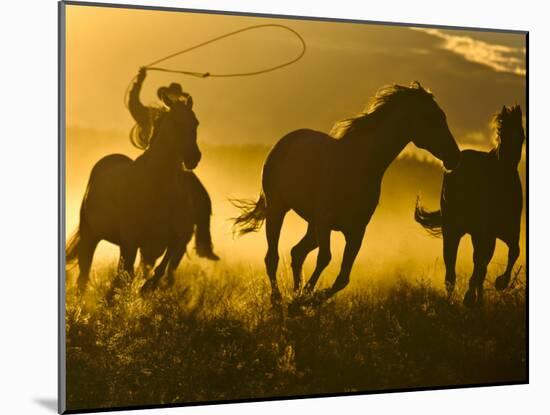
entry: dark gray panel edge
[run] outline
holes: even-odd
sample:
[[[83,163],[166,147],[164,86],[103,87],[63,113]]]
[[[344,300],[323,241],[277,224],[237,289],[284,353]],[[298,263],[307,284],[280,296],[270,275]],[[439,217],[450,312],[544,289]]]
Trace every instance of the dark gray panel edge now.
[[[65,63],[65,22],[65,2],[59,2],[58,5],[58,398],[58,412],[63,414],[66,410],[66,341],[65,322],[66,298],[65,281],[66,277],[65,270],[65,163],[65,130],[66,126],[65,117],[65,74],[66,70]]]

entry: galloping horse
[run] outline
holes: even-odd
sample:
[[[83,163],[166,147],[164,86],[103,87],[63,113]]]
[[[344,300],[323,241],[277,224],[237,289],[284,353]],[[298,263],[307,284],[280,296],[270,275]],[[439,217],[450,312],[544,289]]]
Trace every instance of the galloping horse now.
[[[189,103],[182,101],[174,105],[159,121],[156,131],[147,150],[134,160],[120,154],[108,155],[97,162],[91,172],[86,192],[81,206],[79,227],[68,243],[66,255],[68,264],[78,261],[79,268],[78,287],[82,294],[85,290],[88,280],[94,252],[99,241],[105,240],[120,246],[119,268],[133,276],[135,258],[139,248],[145,264],[153,265],[169,246],[176,251],[169,254],[172,261],[179,262],[193,233],[193,220],[181,211],[190,206],[191,200],[182,190],[181,162],[189,169],[194,169],[200,161],[201,154],[197,144],[197,131],[198,121]]]
[[[495,287],[499,290],[506,288],[510,282],[512,269],[519,255],[519,240],[522,208],[523,204],[521,183],[517,168],[520,161],[525,134],[523,129],[521,108],[517,106],[511,108],[504,106],[501,112],[494,117],[494,124],[497,130],[496,145],[490,152],[467,150],[462,151],[461,163],[458,168],[444,175],[441,197],[441,209],[433,212],[425,211],[418,200],[415,212],[415,219],[434,236],[443,235],[443,247],[446,272],[445,280],[447,290],[450,296],[454,289],[456,279],[455,266],[458,248],[461,238],[467,233],[471,235],[474,249],[474,268],[464,300],[464,305],[471,306],[483,301],[483,284],[489,263],[493,255],[497,237],[508,245],[508,262],[504,273],[495,280]]]
[[[271,300],[274,305],[280,305],[281,295],[276,281],[279,236],[285,215],[291,209],[308,222],[307,234],[292,248],[291,257],[295,293],[301,290],[301,270],[306,257],[314,248],[319,248],[316,267],[305,287],[306,292],[312,292],[322,272],[331,260],[330,237],[332,230],[340,231],[345,235],[346,244],[340,272],[332,287],[317,294],[319,300],[325,300],[347,286],[353,263],[361,246],[365,230],[378,203],[383,175],[388,166],[411,140],[418,147],[426,149],[443,161],[446,168],[451,169],[459,164],[460,152],[447,124],[445,114],[436,103],[432,94],[415,81],[410,87],[397,85],[384,87],[378,91],[368,108],[358,115],[337,123],[331,134],[305,129],[291,132],[276,143],[263,165],[262,190],[257,201],[235,201],[243,212],[235,221],[234,228],[240,234],[257,231],[265,219],[268,248],[265,262],[272,289]]]

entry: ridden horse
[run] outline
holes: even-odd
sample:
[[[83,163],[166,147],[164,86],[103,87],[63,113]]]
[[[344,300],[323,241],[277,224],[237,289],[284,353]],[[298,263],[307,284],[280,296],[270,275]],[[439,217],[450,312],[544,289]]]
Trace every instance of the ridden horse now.
[[[194,172],[187,170],[180,170],[180,181],[183,185],[181,191],[185,197],[185,205],[181,207],[180,212],[192,215],[192,223],[194,228],[195,238],[198,247],[197,239],[201,238],[202,243],[211,243],[210,236],[209,219],[212,209],[210,198],[206,190]],[[189,241],[188,228],[188,222],[185,222],[183,233],[184,237],[180,240],[173,240],[168,247],[161,261],[155,268],[152,277],[148,279],[141,289],[142,294],[155,290],[158,286],[162,277],[166,275],[166,282],[169,287],[173,285],[175,281],[175,273],[186,250]],[[153,264],[142,261],[142,267],[144,270],[144,275],[148,275]],[[220,259],[213,252],[207,258],[214,261]],[[203,209],[200,219],[197,214],[197,209]],[[205,217],[208,219],[208,223],[203,222]],[[202,220],[202,225],[198,222]]]
[[[268,155],[263,167],[262,190],[257,202],[242,200],[234,202],[243,212],[234,222],[235,231],[240,234],[257,231],[265,219],[268,250],[264,260],[271,285],[271,300],[274,305],[280,305],[281,295],[276,281],[279,236],[285,215],[291,209],[308,222],[307,234],[290,250],[295,292],[300,292],[302,266],[308,253],[319,247],[316,266],[305,288],[306,293],[312,292],[322,272],[331,260],[330,243],[331,231],[335,230],[344,233],[346,244],[339,274],[332,287],[317,294],[319,301],[325,300],[347,286],[353,263],[361,246],[365,230],[378,203],[383,175],[389,165],[411,140],[417,146],[427,150],[443,161],[446,168],[454,168],[459,162],[460,152],[447,124],[445,115],[434,99],[433,95],[422,87],[417,81],[408,86],[394,85],[381,88],[363,113],[335,124],[331,135],[308,129],[301,129],[290,133],[278,141]]]
[[[123,270],[133,277],[136,254],[139,248],[144,263],[151,265],[168,249],[172,249],[170,256],[174,262],[178,263],[185,251],[185,247],[191,238],[194,224],[191,217],[181,212],[190,207],[190,198],[183,190],[181,168],[182,161],[187,169],[194,169],[200,161],[201,153],[197,144],[197,131],[198,121],[189,102],[181,101],[176,104],[160,119],[151,143],[145,152],[134,160],[122,154],[108,155],[97,162],[92,169],[80,212],[80,220],[78,228],[67,244],[67,264],[79,262],[78,288],[80,293],[84,293],[88,280],[94,252],[99,241],[105,240],[120,246],[119,270]]]
[[[464,305],[471,306],[483,301],[483,284],[489,263],[493,255],[497,238],[502,240],[508,247],[508,262],[504,273],[495,280],[495,287],[499,290],[505,289],[510,282],[512,269],[519,255],[519,239],[523,199],[518,167],[525,138],[521,108],[517,105],[511,108],[505,106],[494,118],[494,125],[496,129],[496,146],[489,152],[466,150],[462,151],[461,162],[458,168],[444,175],[440,204],[440,210],[431,212],[423,209],[418,200],[415,212],[415,219],[434,236],[443,236],[443,249],[446,272],[445,280],[447,290],[450,296],[454,289],[456,278],[455,266],[458,247],[461,239],[466,233],[471,235],[474,251],[473,257],[474,268],[464,300]]]

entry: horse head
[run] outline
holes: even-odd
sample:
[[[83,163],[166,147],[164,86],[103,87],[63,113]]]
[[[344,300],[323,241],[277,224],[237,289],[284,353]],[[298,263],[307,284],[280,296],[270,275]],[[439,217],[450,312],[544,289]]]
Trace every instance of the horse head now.
[[[521,159],[522,147],[525,140],[525,133],[523,127],[522,111],[518,104],[513,107],[503,106],[501,112],[495,115],[493,122],[496,133],[497,154],[500,162],[515,169]]]
[[[174,152],[183,162],[186,168],[191,170],[195,168],[201,159],[201,153],[198,146],[197,139],[197,131],[199,122],[192,109],[192,101],[190,97],[181,100],[172,104],[162,123],[162,128],[165,138],[170,150]]]
[[[408,96],[409,101],[407,107],[409,112],[410,126],[412,129],[412,142],[418,147],[426,150],[442,161],[446,169],[451,170],[457,167],[459,163],[461,154],[457,144],[447,124],[446,116],[435,100],[432,94],[421,86],[419,82],[415,81],[408,87],[409,91]]]

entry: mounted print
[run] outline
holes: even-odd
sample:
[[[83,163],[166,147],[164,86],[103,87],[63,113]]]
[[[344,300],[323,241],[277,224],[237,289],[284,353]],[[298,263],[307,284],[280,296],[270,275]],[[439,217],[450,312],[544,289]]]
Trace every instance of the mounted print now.
[[[59,412],[76,412],[315,397],[524,383],[528,382],[527,313],[527,32],[447,27],[71,2],[60,2],[60,285]]]

